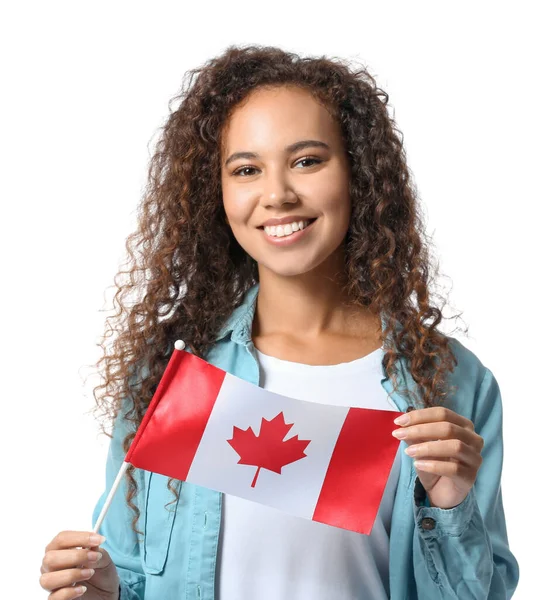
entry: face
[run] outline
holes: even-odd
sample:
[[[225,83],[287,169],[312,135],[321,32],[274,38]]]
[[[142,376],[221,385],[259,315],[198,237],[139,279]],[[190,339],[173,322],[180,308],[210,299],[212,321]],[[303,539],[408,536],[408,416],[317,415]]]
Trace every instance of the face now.
[[[238,243],[258,264],[260,270],[267,269],[284,276],[300,275],[314,269],[335,268],[342,255],[342,244],[349,225],[351,206],[349,191],[349,166],[339,125],[322,105],[307,91],[297,87],[279,87],[270,89],[256,89],[230,115],[222,136],[221,173],[224,208],[229,225]],[[263,225],[270,219],[286,221],[281,226],[264,230]]]

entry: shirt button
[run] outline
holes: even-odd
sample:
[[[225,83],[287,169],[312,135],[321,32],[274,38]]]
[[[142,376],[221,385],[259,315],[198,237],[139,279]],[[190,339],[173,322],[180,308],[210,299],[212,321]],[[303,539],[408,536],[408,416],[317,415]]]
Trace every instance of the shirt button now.
[[[435,519],[428,517],[421,519],[421,525],[422,529],[427,530],[433,530],[435,527],[436,523]]]

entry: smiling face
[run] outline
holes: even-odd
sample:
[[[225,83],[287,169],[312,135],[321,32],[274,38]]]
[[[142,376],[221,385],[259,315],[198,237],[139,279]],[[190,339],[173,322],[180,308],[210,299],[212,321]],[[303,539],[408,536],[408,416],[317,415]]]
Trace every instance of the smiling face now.
[[[339,125],[325,108],[307,91],[297,86],[254,90],[243,103],[232,112],[222,136],[221,174],[224,209],[231,229],[238,243],[258,264],[260,272],[265,268],[284,276],[300,275],[316,268],[324,272],[337,266],[337,260],[342,260],[341,247],[349,225],[351,206],[349,191],[349,166]],[[270,219],[283,219],[288,217],[303,224],[287,224],[281,228],[265,230],[261,226]]]

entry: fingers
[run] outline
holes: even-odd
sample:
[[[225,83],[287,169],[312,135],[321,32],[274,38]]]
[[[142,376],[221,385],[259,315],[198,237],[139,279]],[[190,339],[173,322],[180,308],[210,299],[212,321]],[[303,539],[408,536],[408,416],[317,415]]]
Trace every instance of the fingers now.
[[[73,600],[71,599],[82,597],[85,592],[86,592],[87,588],[86,586],[80,586],[76,587],[70,587],[72,588],[65,587],[57,590],[48,596],[48,600]]]
[[[81,549],[71,549],[67,550],[51,550],[46,553],[43,559],[41,567],[41,572],[46,573],[74,567],[82,565],[85,567],[90,567],[99,566],[103,555],[99,552],[93,550]]]
[[[414,465],[417,470],[432,474],[440,477],[444,476],[465,483],[475,481],[475,471],[473,468],[456,461],[450,461],[446,458],[441,460],[418,460],[414,461]]]
[[[435,406],[437,407],[432,407],[414,410],[401,416],[408,419],[407,425],[414,425],[422,423],[428,423],[446,421],[452,423],[470,431],[474,431],[474,425],[472,421],[450,409],[443,406]]]
[[[44,590],[49,591],[58,590],[59,588],[70,587],[76,582],[85,581],[94,575],[94,569],[88,569],[73,568],[57,571],[43,573],[39,579],[39,583]]]
[[[99,545],[105,541],[105,537],[91,532],[71,531],[62,531],[54,537],[54,538],[46,547],[45,551],[81,547],[87,547]]]
[[[39,583],[43,589],[52,593],[48,596],[49,600],[69,600],[83,595],[86,590],[86,586],[75,586],[77,582],[89,580],[95,573],[95,569],[100,568],[105,563],[109,563],[109,558],[98,551],[100,544],[105,541],[105,537],[90,532],[74,531],[62,531],[53,538],[46,548],[40,570],[41,572]]]
[[[394,436],[410,444],[414,444],[434,440],[441,440],[458,439],[479,452],[483,449],[484,439],[472,430],[465,428],[451,422],[433,422],[427,423],[405,426],[392,432]]]
[[[482,456],[475,449],[458,439],[450,439],[446,440],[433,441],[410,445],[404,452],[418,460],[449,459],[457,461],[463,465],[474,469],[478,469],[482,463]]]

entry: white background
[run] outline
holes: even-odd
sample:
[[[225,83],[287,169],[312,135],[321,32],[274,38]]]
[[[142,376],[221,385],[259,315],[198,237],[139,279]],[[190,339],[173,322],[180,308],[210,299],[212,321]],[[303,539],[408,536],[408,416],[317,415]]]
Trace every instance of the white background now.
[[[98,341],[111,304],[113,278],[124,255],[124,241],[135,225],[134,212],[144,185],[150,144],[168,113],[168,100],[178,91],[184,73],[223,51],[228,44],[269,43],[302,53],[344,57],[364,62],[389,94],[435,242],[451,305],[462,312],[470,337],[461,338],[497,376],[503,396],[505,444],[503,490],[510,544],[520,564],[521,577],[515,600],[542,597],[539,590],[549,589],[553,530],[550,450],[552,402],[552,257],[552,142],[551,31],[547,17],[548,2],[337,2],[211,3],[167,2],[18,2],[3,11],[0,38],[2,60],[1,131],[3,380],[1,432],[2,598],[46,598],[37,581],[45,545],[62,529],[90,529],[92,508],[102,489],[107,442],[91,414],[93,377],[85,378],[99,355]]]

